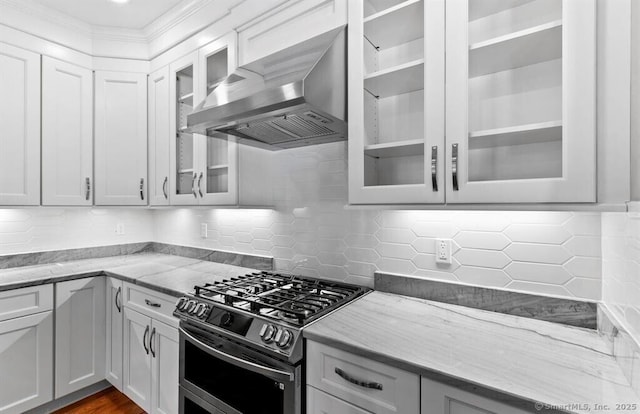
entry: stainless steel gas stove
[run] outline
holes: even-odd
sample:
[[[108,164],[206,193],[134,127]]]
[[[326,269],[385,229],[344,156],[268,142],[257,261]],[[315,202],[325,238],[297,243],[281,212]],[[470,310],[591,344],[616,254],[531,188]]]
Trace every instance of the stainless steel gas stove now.
[[[174,313],[180,320],[180,413],[267,414],[299,414],[303,412],[303,349],[302,330],[308,324],[368,292],[368,288],[336,282],[270,272],[258,272],[227,280],[195,286],[192,293],[179,299]]]

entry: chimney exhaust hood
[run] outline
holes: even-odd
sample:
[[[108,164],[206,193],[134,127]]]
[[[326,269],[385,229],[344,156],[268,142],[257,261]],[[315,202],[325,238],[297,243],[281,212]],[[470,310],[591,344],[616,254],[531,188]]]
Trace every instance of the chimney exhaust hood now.
[[[199,106],[187,118],[188,131],[211,136],[230,134],[242,138],[241,142],[274,150],[345,140],[347,135],[346,76],[346,32],[343,26],[238,68],[215,88]]]

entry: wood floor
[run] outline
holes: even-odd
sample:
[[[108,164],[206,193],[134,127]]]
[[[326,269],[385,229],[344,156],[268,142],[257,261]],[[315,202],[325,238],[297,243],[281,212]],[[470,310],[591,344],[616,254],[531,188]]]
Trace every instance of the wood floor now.
[[[116,389],[112,387],[88,397],[53,413],[54,414],[131,414],[145,414],[143,410]]]

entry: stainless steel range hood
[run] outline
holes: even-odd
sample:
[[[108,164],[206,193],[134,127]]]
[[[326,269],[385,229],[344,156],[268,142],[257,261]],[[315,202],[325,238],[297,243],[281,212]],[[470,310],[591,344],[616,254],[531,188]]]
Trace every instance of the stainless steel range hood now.
[[[241,67],[229,76],[187,117],[188,131],[212,136],[230,134],[243,138],[246,143],[277,150],[337,141],[346,139],[347,132],[346,83],[346,31],[341,27]]]

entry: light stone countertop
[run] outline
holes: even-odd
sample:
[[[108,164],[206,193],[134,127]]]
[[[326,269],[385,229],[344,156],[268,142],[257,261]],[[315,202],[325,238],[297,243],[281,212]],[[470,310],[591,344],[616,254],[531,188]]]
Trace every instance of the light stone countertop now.
[[[159,291],[174,296],[179,296],[193,290],[194,285],[242,275],[257,271],[253,269],[159,253],[139,253],[137,254],[90,259],[76,260],[64,262],[0,269],[0,291],[76,279],[104,274]]]
[[[572,403],[589,405],[589,410],[571,409],[561,411],[581,413],[592,412],[640,413],[640,397],[634,392],[607,346],[597,331],[480,310],[380,292],[373,292],[304,329],[305,338],[320,342],[425,376],[442,375],[531,402],[563,407]],[[636,403],[637,410],[616,410],[615,403]],[[597,411],[596,404],[607,404],[611,409]]]

